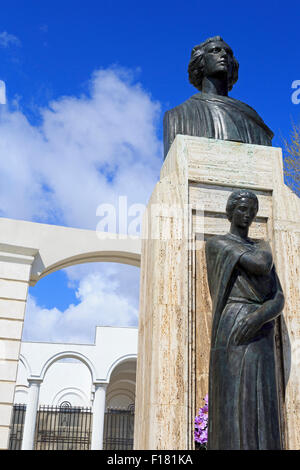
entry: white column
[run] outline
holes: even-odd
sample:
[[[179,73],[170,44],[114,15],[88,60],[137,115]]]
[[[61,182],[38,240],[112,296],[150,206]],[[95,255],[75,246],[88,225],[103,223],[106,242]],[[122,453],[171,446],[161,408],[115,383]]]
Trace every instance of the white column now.
[[[93,416],[92,433],[91,450],[102,450],[103,446],[103,438],[104,422],[105,408],[106,392],[107,384],[103,383],[95,383],[95,391],[93,407]]]
[[[24,426],[23,435],[22,446],[22,450],[33,450],[34,444],[35,430],[37,413],[38,407],[40,386],[41,380],[28,379],[29,385],[28,401],[26,410]]]
[[[13,402],[20,348],[27,294],[30,277],[31,269],[37,250],[30,248],[23,247],[1,243],[0,246],[0,449],[7,449],[8,445],[10,428],[13,406]]]

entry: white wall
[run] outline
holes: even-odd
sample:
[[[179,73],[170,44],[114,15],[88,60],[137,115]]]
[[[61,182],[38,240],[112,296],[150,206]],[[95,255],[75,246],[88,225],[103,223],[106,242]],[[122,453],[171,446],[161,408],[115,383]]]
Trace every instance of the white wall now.
[[[68,401],[74,406],[92,407],[94,395],[94,383],[101,381],[108,384],[107,391],[107,407],[126,407],[135,401],[135,362],[137,355],[137,328],[96,327],[95,343],[91,345],[52,343],[21,342],[21,359],[19,363],[14,403],[27,403],[28,383],[28,378],[43,379],[40,386],[39,405],[58,405],[64,401]],[[59,359],[70,354],[73,358]]]

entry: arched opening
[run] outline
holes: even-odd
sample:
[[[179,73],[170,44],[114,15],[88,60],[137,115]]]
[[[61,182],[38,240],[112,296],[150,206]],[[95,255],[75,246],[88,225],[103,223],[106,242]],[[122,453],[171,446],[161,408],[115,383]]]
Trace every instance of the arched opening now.
[[[93,381],[96,377],[93,365],[89,359],[79,352],[73,351],[65,351],[50,356],[42,366],[38,379],[40,384],[37,404],[34,443],[34,450],[61,450],[80,449],[85,450],[89,449],[91,441],[91,435],[93,391]],[[25,350],[26,356],[22,356],[18,376],[18,383],[15,394],[15,401],[10,440],[10,449],[15,450],[20,449],[22,444],[25,418],[31,402],[30,389],[28,385],[28,380],[32,375],[29,368],[23,364],[31,364],[35,367],[33,357],[40,353],[42,357],[48,356],[55,345],[36,343],[30,343]],[[69,406],[66,410],[65,406],[66,402]]]
[[[23,332],[22,341],[34,341],[87,344],[92,344],[94,339],[95,326],[138,327],[139,285],[139,268],[119,263],[85,263],[54,272],[39,280],[36,285],[29,288]]]
[[[48,364],[45,365],[42,372],[43,382],[41,383],[40,390],[39,404],[46,406],[60,406],[65,401],[69,402],[72,407],[92,407],[92,392],[93,374],[92,367],[87,358],[82,357],[78,354],[69,355],[62,353],[56,358],[51,358]]]
[[[93,379],[94,371],[89,359],[82,355],[74,352],[69,354],[67,352],[58,354],[47,361],[42,370],[41,376],[43,380],[40,387],[39,404],[37,415],[34,450],[86,450],[90,448],[92,428],[92,401]]]
[[[136,374],[136,359],[132,359],[134,358],[121,361],[114,367],[110,375],[110,379],[106,393],[106,399],[104,429],[103,448],[107,450],[128,450],[133,448],[134,424],[135,396]]]
[[[115,367],[110,375],[110,379],[106,394],[106,410],[114,408],[126,409],[135,405],[135,394],[136,372],[136,359],[130,359],[121,362]]]

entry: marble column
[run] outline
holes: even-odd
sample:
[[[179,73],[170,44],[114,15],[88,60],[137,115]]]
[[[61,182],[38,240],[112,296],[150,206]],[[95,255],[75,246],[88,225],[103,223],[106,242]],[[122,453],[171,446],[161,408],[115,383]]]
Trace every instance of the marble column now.
[[[105,407],[106,393],[107,383],[95,383],[95,393],[93,407],[93,416],[92,433],[91,450],[103,450],[103,437],[104,425]]]
[[[28,401],[26,410],[23,434],[22,446],[22,450],[33,450],[34,446],[34,442],[36,422],[38,408],[40,385],[42,380],[32,379],[28,379],[29,385]]]

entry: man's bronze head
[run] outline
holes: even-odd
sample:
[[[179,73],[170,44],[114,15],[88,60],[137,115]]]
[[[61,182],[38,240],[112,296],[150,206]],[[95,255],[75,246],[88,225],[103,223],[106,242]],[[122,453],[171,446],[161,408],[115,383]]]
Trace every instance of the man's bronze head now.
[[[238,71],[239,65],[231,49],[219,35],[214,37],[210,38],[193,48],[188,68],[189,80],[191,84],[201,91],[203,78],[206,76],[220,75],[219,76],[227,77],[228,85],[228,90],[231,90],[238,79]]]

